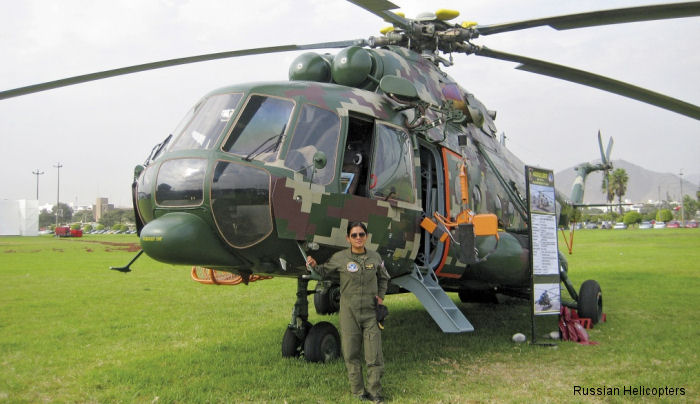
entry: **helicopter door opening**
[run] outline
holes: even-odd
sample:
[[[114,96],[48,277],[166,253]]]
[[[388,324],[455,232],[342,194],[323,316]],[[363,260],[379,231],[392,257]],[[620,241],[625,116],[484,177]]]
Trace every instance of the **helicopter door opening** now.
[[[434,212],[444,215],[445,211],[444,175],[441,169],[440,156],[439,151],[433,146],[429,144],[421,142],[419,149],[420,151],[421,195],[422,207],[424,214],[428,217],[432,217]],[[433,271],[437,269],[442,261],[445,244],[440,242],[437,237],[432,236],[428,231],[424,230],[421,235],[420,251],[416,258],[416,264],[420,266],[425,266],[430,267]]]
[[[341,174],[341,188],[342,192],[366,197],[368,196],[368,186],[367,182],[368,176],[368,162],[374,129],[374,122],[372,118],[355,116],[350,115],[348,123],[348,131],[346,145],[343,158],[343,164]]]

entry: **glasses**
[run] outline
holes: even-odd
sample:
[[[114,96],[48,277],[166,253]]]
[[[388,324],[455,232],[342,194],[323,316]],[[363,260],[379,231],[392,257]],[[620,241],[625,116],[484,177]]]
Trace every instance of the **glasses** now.
[[[350,237],[354,239],[357,238],[364,238],[366,235],[366,233],[362,232],[360,233],[354,233],[350,234]]]

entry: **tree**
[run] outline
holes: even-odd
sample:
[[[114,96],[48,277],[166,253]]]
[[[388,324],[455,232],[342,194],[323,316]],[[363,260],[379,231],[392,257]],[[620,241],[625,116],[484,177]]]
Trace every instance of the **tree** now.
[[[631,210],[624,215],[623,222],[628,226],[641,222],[642,218],[641,214],[635,211]]]
[[[643,212],[642,211],[642,216],[643,220],[647,221],[651,221],[656,219],[656,217],[658,210],[656,209],[652,209],[654,210],[650,210]]]
[[[94,215],[92,211],[86,210],[80,210],[82,211],[75,212],[73,216],[73,220],[81,223],[92,222],[94,221]]]
[[[656,219],[656,221],[666,222],[672,220],[673,216],[672,212],[668,209],[662,209],[657,212]]]
[[[59,224],[63,223],[67,223],[71,221],[73,212],[72,208],[68,205],[64,203],[58,203],[59,210],[59,214],[58,219]],[[52,223],[55,223],[56,219],[56,205],[54,205],[51,212],[53,219]]]
[[[41,228],[45,228],[50,226],[55,223],[55,214],[50,213],[48,210],[44,209],[40,212],[39,217],[39,227]]]
[[[694,218],[700,204],[696,201],[692,199],[689,195],[684,195],[683,200],[684,220],[689,220]]]
[[[606,172],[603,176],[603,181],[601,185],[601,189],[603,193],[606,197],[606,202],[611,203],[614,199],[615,194],[612,185],[612,173]]]
[[[559,223],[560,225],[565,227],[574,222],[580,223],[582,218],[582,214],[580,209],[567,204],[562,204]]]
[[[135,218],[133,209],[113,209],[104,213],[98,222],[106,226],[111,228],[115,224],[134,223]]]
[[[629,177],[625,170],[621,168],[618,168],[613,171],[611,175],[612,188],[614,195],[618,196],[619,212],[622,216],[623,213],[622,206],[622,197],[626,192],[627,184]]]

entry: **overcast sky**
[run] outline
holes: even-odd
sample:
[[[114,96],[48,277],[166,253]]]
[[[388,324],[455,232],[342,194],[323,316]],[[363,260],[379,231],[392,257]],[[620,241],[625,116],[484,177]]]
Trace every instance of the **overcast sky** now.
[[[4,90],[81,74],[178,57],[256,47],[364,38],[374,35],[387,24],[365,10],[341,0],[319,0],[227,2],[216,0],[64,0],[60,1],[0,0],[0,89]],[[0,101],[0,199],[34,199],[36,195],[36,169],[45,172],[39,178],[39,197],[41,204],[56,201],[58,161],[64,166],[60,171],[60,201],[91,205],[97,197],[107,197],[120,208],[130,206],[130,188],[134,166],[143,162],[154,145],[167,136],[197,99],[214,88],[242,82],[287,79],[288,66],[297,54],[289,53],[214,61],[130,75]],[[516,64],[472,56],[455,55],[456,65],[445,70],[497,114],[496,126],[508,136],[508,145],[525,163],[558,170],[599,157],[596,138],[598,130],[615,139],[612,159],[622,159],[658,172],[700,174],[700,121],[595,89],[513,69]],[[595,72],[700,105],[700,17],[562,31],[545,27],[479,38],[474,42],[502,51],[528,56]],[[659,3],[655,1],[530,0],[396,1],[409,18],[438,6],[462,12],[456,20],[490,24],[609,8]]]

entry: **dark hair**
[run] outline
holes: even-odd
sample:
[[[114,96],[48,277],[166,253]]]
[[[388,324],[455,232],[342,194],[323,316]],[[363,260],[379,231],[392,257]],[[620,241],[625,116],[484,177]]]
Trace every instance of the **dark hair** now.
[[[361,227],[365,233],[368,233],[366,225],[364,223],[357,221],[352,221],[354,222],[349,222],[347,229],[347,236],[349,236],[351,232],[352,228],[357,227]]]

